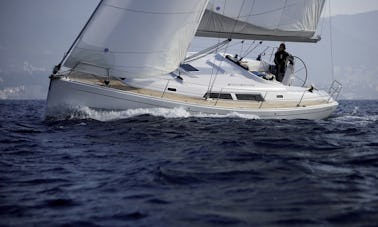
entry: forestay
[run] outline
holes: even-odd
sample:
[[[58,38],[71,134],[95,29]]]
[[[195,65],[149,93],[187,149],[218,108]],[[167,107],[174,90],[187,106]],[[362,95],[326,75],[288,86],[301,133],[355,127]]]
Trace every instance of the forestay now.
[[[313,37],[315,33],[325,0],[210,0],[204,15],[202,19],[196,34],[198,36],[224,38],[232,38],[256,40],[288,41],[309,42],[314,42],[318,41],[318,37]]]
[[[122,77],[135,77],[161,75],[174,71],[185,57],[188,48],[198,26],[207,4],[208,0],[103,0],[100,4],[66,60],[64,66],[80,71],[101,75],[106,75]]]

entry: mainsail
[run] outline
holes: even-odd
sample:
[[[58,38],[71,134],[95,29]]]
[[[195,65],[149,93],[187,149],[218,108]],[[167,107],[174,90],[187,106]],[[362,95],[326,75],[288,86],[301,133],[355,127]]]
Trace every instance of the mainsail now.
[[[135,77],[161,75],[174,71],[185,57],[187,50],[199,24],[207,4],[208,0],[102,0],[87,25],[84,29],[64,63],[64,66],[80,71],[101,75]]]
[[[257,40],[285,41],[312,42],[316,42],[319,38],[313,37],[315,33],[324,4],[325,0],[210,0],[197,31],[196,35],[204,37],[231,38]]]

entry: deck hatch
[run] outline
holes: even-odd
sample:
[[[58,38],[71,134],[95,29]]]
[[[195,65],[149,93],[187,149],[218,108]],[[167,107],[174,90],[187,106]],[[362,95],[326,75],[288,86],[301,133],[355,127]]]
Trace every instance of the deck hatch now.
[[[200,71],[198,69],[189,64],[181,64],[180,67],[186,71],[190,71],[188,72],[193,71]]]

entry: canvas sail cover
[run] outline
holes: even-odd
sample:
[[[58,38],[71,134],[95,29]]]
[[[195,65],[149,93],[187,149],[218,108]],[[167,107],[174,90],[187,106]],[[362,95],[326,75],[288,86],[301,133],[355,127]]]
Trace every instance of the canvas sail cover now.
[[[210,0],[197,31],[196,35],[206,37],[229,38],[256,40],[287,41],[312,42],[316,42],[318,39],[313,37],[315,33],[325,0]]]
[[[207,4],[208,0],[102,0],[92,18],[87,25],[66,60],[64,66],[80,71],[91,73],[97,75],[106,75],[122,77],[135,77],[161,75],[174,71],[185,57],[187,50],[199,24]]]

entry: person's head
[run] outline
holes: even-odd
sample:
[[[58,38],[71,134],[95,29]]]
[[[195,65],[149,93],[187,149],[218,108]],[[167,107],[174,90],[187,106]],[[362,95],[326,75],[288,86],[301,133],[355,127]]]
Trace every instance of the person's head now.
[[[279,51],[284,51],[286,48],[285,44],[283,43],[281,43],[279,47]]]

